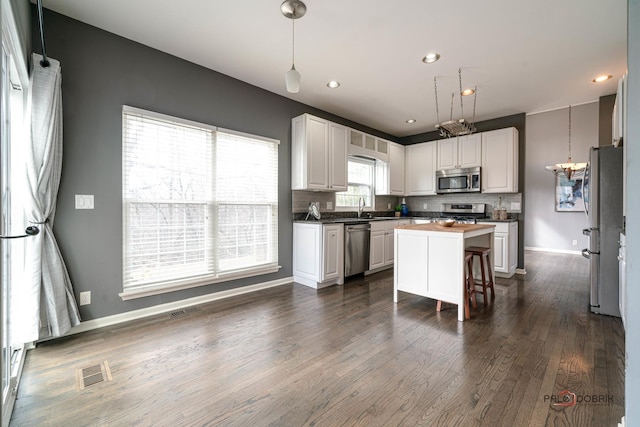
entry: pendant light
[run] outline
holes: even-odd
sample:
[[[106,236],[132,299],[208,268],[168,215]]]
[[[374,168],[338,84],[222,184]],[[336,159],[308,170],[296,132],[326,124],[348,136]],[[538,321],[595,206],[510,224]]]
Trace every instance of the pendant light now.
[[[567,180],[571,180],[571,178],[574,174],[578,173],[586,168],[587,163],[575,163],[572,161],[571,146],[571,128],[572,122],[571,117],[571,104],[569,107],[569,119],[568,142],[568,159],[566,163],[560,163],[550,166],[546,166],[546,169],[552,172],[557,176],[564,176]]]
[[[281,13],[287,18],[292,20],[292,66],[285,76],[285,80],[287,92],[292,93],[298,93],[300,88],[301,76],[295,67],[295,20],[301,18],[306,12],[306,6],[301,0],[285,0],[281,5]]]

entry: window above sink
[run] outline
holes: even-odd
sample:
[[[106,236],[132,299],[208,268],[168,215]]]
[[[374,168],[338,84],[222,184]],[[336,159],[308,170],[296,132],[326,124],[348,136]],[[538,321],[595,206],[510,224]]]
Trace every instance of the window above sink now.
[[[357,157],[349,157],[347,166],[348,170],[348,184],[347,191],[336,193],[336,209],[341,210],[358,210],[360,198],[364,199],[364,210],[372,210],[373,208],[375,190],[374,186],[375,182],[375,161]]]

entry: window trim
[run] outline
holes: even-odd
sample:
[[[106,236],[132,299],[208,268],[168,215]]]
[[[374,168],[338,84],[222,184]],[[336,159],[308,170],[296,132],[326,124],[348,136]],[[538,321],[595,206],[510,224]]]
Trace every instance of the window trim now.
[[[369,165],[372,167],[371,174],[371,205],[367,205],[363,208],[363,212],[371,212],[375,211],[375,183],[376,179],[375,175],[376,171],[376,160],[359,156],[347,156],[347,163],[352,162],[360,163]],[[337,204],[337,194],[336,192],[335,212],[353,212],[358,210],[358,206],[342,206]],[[347,176],[347,189],[350,184],[348,180],[348,173]]]
[[[227,273],[221,273],[217,275],[205,276],[162,284],[144,285],[132,290],[122,292],[118,294],[123,301],[188,289],[240,279],[278,272],[283,267],[278,264],[274,266],[265,266],[260,268],[246,269],[241,272]]]
[[[124,289],[125,251],[124,245],[122,249],[123,269],[121,275],[123,281],[121,285],[122,292],[118,294],[123,301],[161,294],[245,278],[254,277],[277,272],[282,268],[278,261],[279,235],[275,230],[274,235],[275,243],[271,241],[275,251],[274,261],[234,270],[215,271],[210,274],[202,274],[197,276],[187,277],[139,285],[128,289]],[[279,180],[277,152],[280,141],[275,139],[210,125],[139,108],[123,105],[122,112],[123,121],[122,162],[124,161],[125,148],[124,141],[125,136],[124,119],[125,114],[139,115],[150,118],[213,132],[215,141],[218,133],[247,138],[276,145],[276,186]],[[121,198],[123,214],[122,230],[123,246],[125,242],[124,234],[126,227],[125,220],[127,207],[130,201],[126,200],[124,185],[126,181],[124,164],[122,170],[122,191]],[[278,228],[278,212],[280,208],[278,198],[278,189],[276,188],[276,195],[275,204],[269,204],[275,207],[275,223]],[[211,204],[215,205],[226,200],[213,200]]]

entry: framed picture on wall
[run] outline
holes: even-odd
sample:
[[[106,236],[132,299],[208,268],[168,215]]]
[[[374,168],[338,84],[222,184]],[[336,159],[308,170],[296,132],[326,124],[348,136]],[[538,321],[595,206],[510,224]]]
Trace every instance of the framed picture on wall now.
[[[558,212],[585,212],[584,196],[583,198],[582,188],[584,172],[577,173],[569,180],[564,176],[556,176],[556,183],[555,191],[556,197],[556,205],[555,210]]]

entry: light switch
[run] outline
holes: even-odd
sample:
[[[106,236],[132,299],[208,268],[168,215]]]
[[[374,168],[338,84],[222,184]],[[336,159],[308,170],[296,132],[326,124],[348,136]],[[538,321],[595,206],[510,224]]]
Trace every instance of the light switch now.
[[[521,209],[521,204],[518,202],[511,202],[510,205],[510,210],[513,211],[520,211]]]
[[[75,209],[94,209],[94,195],[75,195]]]
[[[427,210],[426,209],[428,208],[428,204],[427,203],[423,203],[423,209]]]

